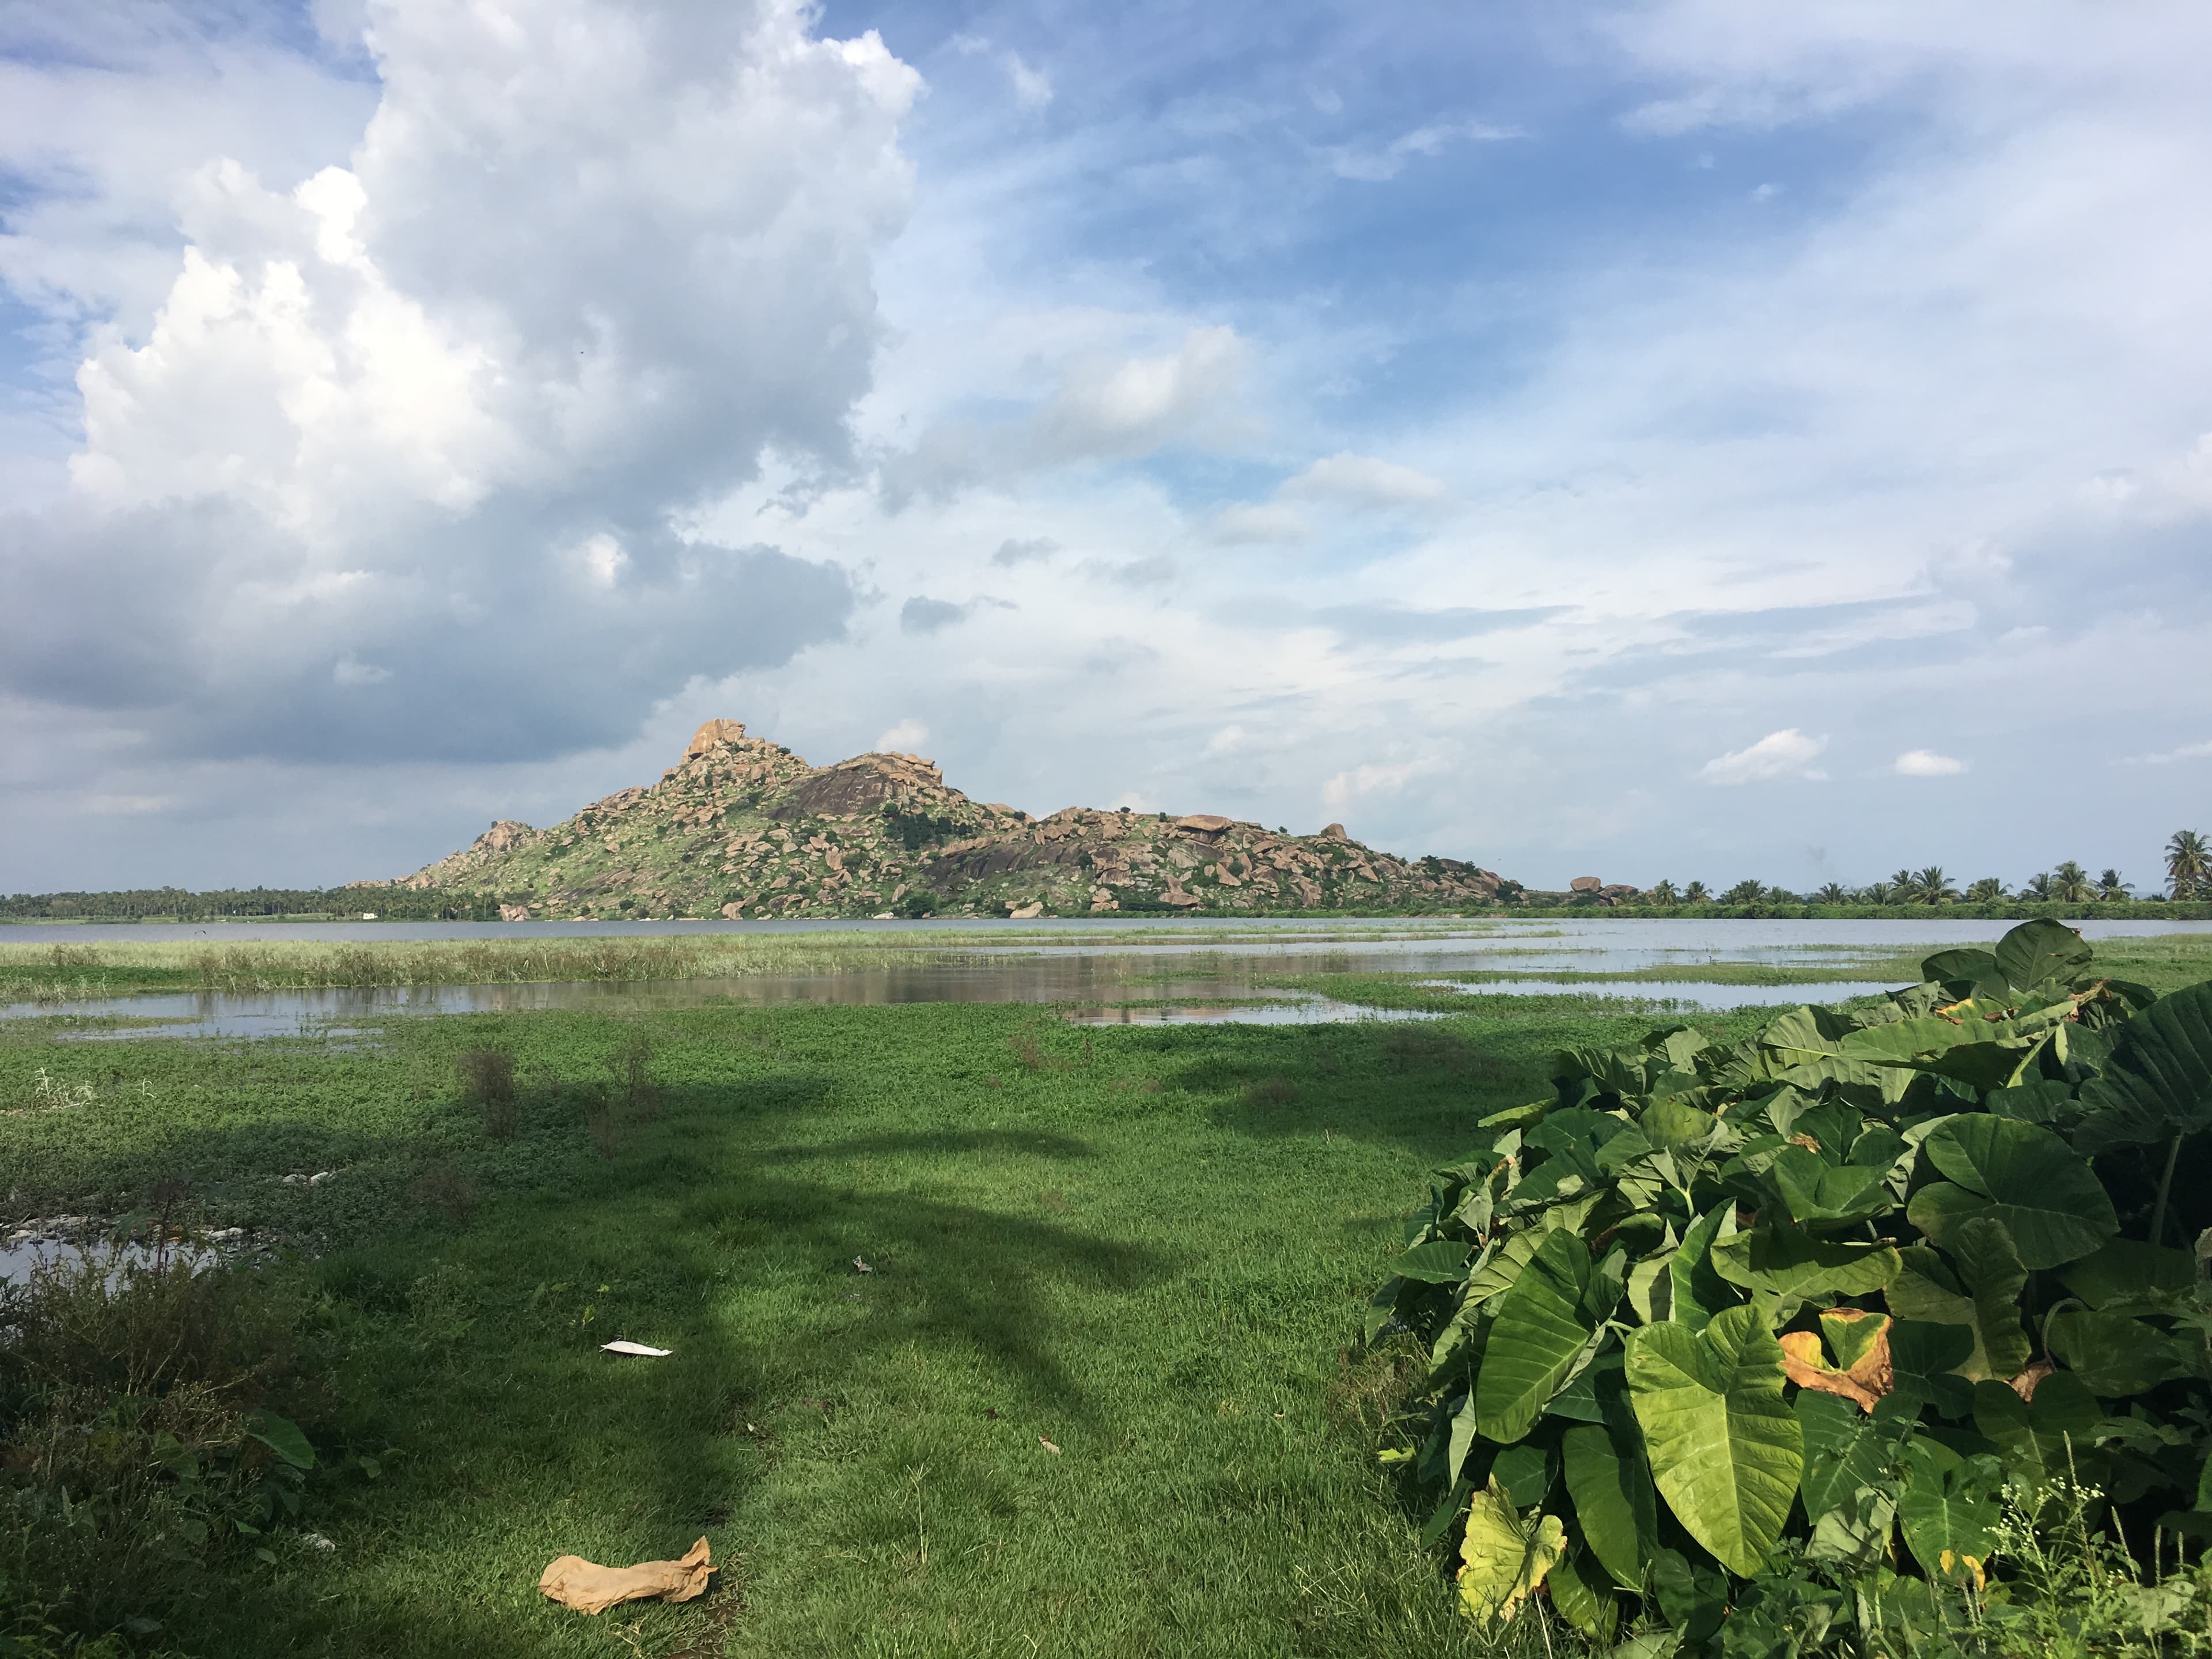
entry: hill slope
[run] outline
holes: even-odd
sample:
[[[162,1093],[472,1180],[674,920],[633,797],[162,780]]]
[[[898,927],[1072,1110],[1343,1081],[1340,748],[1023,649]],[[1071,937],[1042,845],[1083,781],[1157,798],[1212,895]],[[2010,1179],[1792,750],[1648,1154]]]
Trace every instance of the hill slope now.
[[[389,885],[497,892],[507,917],[868,915],[887,912],[992,915],[1107,912],[1452,909],[1486,903],[1518,886],[1467,863],[1435,858],[1409,863],[1349,840],[1335,824],[1316,836],[1293,836],[1221,817],[1068,808],[1040,821],[1006,805],[975,802],[947,785],[933,763],[912,755],[873,752],[819,769],[730,720],[709,720],[655,786],[621,790],[546,830],[501,821],[469,848]]]

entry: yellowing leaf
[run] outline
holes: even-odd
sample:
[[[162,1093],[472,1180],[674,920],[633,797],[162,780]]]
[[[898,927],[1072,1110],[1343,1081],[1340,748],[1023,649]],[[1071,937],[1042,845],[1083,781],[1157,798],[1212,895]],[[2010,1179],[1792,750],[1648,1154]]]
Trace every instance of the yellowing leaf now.
[[[1493,1479],[1486,1489],[1474,1496],[1461,1550],[1462,1565],[1456,1575],[1463,1613],[1481,1622],[1509,1620],[1528,1596],[1540,1585],[1565,1550],[1565,1529],[1559,1517],[1540,1514],[1523,1519]]]
[[[1835,1310],[1820,1315],[1821,1323],[1838,1358],[1850,1362],[1841,1369],[1830,1365],[1822,1352],[1821,1336],[1811,1332],[1788,1333],[1779,1338],[1785,1375],[1796,1385],[1850,1400],[1868,1413],[1894,1385],[1887,1336],[1890,1320],[1887,1316],[1869,1316],[1858,1310]]]

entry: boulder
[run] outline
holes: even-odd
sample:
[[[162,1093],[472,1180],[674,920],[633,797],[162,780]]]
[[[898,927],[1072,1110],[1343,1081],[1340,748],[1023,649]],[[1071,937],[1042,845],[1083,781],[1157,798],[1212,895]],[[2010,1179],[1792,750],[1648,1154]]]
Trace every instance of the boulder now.
[[[1010,906],[1009,917],[1013,920],[1036,919],[1041,915],[1044,908],[1042,901],[1033,901],[1026,905]]]
[[[1346,841],[1350,839],[1344,825],[1340,823],[1331,823],[1324,827],[1320,832],[1320,838],[1327,840]]]
[[[500,921],[511,922],[526,921],[531,919],[531,909],[527,904],[512,904],[502,902],[499,907]]]
[[[1593,876],[1574,878],[1571,883],[1571,890],[1579,893],[1598,893],[1605,887],[1601,878]]]
[[[517,821],[498,821],[470,848],[472,853],[504,854],[535,838],[537,832],[528,824]]]
[[[719,748],[733,744],[745,738],[745,727],[742,722],[720,718],[708,720],[696,732],[685,750],[684,758],[690,760]]]
[[[734,921],[742,918],[744,908],[741,903],[732,902],[722,907],[720,913],[725,919]]]
[[[1208,814],[1195,814],[1183,817],[1175,821],[1175,828],[1210,836],[1218,835],[1231,827],[1233,821],[1223,816]]]

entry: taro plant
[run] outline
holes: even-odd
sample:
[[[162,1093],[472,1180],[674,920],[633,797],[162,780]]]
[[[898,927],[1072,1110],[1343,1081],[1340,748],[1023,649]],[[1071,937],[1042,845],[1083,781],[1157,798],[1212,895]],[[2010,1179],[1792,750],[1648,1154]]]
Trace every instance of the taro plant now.
[[[1857,1628],[1865,1651],[1912,1646],[1911,1632],[2029,1604],[2039,1592],[2006,1545],[2006,1504],[2035,1516],[2052,1492],[2089,1492],[2097,1522],[2141,1549],[2167,1535],[2212,1532],[2212,1295],[2191,1241],[2212,1218],[2198,1139],[2212,1122],[2212,983],[2165,997],[2092,974],[2089,946],[2057,922],[2014,927],[1993,950],[1949,950],[1926,959],[1923,982],[1850,1010],[1801,1006],[1736,1043],[1670,1026],[1625,1049],[1562,1052],[1552,1097],[1483,1120],[1484,1139],[1436,1178],[1367,1314],[1367,1337],[1410,1331],[1424,1352],[1416,1407],[1386,1452],[1430,1511],[1428,1539],[1456,1538],[1458,1594],[1470,1616],[1503,1620],[1536,1595],[1594,1639],[1640,1625],[1687,1652],[1806,1651],[1829,1629]]]

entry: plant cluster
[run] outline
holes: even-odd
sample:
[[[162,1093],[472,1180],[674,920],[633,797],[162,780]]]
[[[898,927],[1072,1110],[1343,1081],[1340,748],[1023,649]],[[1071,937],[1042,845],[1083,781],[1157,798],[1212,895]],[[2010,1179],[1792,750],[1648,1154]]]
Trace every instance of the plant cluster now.
[[[2012,892],[2000,878],[1986,875],[1960,888],[1941,866],[1899,869],[1886,878],[1854,889],[1832,881],[1801,894],[1751,878],[1735,884],[1716,897],[1698,881],[1679,889],[1670,878],[1656,882],[1644,895],[1647,902],[1663,906],[1717,902],[1738,907],[1767,904],[1861,904],[1890,907],[1936,907],[1960,903],[2051,902],[2071,904],[2121,902],[2134,897],[2134,884],[2112,866],[2094,876],[2078,861],[2069,860],[2033,877]],[[2199,832],[2184,830],[2169,838],[2164,854],[2167,888],[2172,900],[2186,902],[2212,897],[2212,849]]]
[[[1890,1651],[1965,1630],[2026,1629],[2054,1615],[2033,1570],[2038,1528],[2070,1503],[2141,1551],[2163,1535],[2212,1534],[2212,1291],[2190,1240],[2212,1217],[2197,1170],[2212,1119],[2212,982],[2167,995],[2092,975],[2090,947],[2058,923],[2032,921],[1988,950],[1949,950],[1926,959],[1923,982],[1852,1011],[1802,1006],[1732,1044],[1671,1026],[1626,1049],[1562,1051],[1552,1097],[1482,1120],[1487,1139],[1441,1171],[1368,1316],[1368,1340],[1410,1330],[1426,1364],[1407,1429],[1383,1455],[1434,1496],[1428,1538],[1457,1534],[1462,1603],[1478,1620],[1508,1620],[1534,1595],[1595,1639],[1634,1624],[1686,1653],[1795,1654],[1848,1632],[1862,1651]]]

